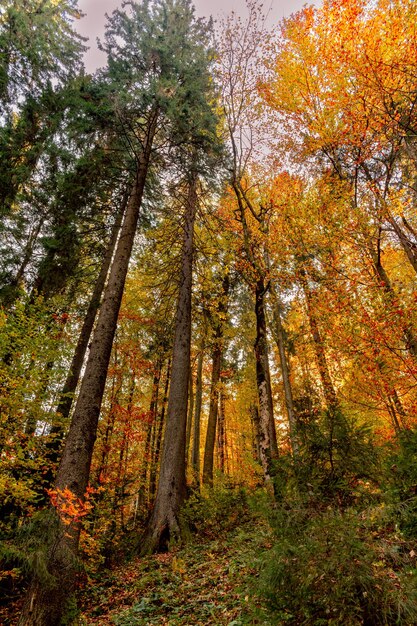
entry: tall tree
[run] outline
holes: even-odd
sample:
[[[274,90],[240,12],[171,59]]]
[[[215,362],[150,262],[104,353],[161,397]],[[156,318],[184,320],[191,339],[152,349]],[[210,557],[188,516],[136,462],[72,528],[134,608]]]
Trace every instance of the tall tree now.
[[[106,48],[109,58],[108,81],[117,87],[123,97],[125,109],[122,114],[119,102],[115,102],[116,114],[123,117],[123,124],[131,133],[130,141],[136,158],[136,170],[131,192],[92,342],[81,386],[57,475],[55,486],[58,497],[67,492],[82,503],[85,499],[101,404],[122,295],[137,226],[147,175],[152,162],[154,140],[160,125],[160,118],[165,114],[172,140],[181,136],[181,124],[187,115],[183,96],[189,86],[180,83],[185,68],[179,61],[178,52],[181,38],[177,31],[181,8],[190,17],[192,13],[189,3],[180,4],[169,2],[131,4],[131,16],[119,10],[112,15],[106,37]],[[72,591],[75,581],[74,559],[77,552],[80,532],[80,520],[75,518],[69,529],[60,518],[58,525],[57,537],[49,548],[47,560],[51,584],[46,586],[35,578],[29,590],[21,624],[58,624],[65,609],[65,600]],[[184,117],[176,125],[173,110],[181,108]],[[136,62],[138,48],[142,51],[141,62]],[[184,56],[180,60],[188,66],[189,59]]]
[[[188,387],[190,379],[191,319],[192,283],[194,248],[194,226],[202,185],[199,179],[204,176],[209,179],[209,173],[218,159],[219,143],[216,137],[216,119],[212,106],[212,87],[209,71],[210,56],[208,47],[211,25],[194,19],[193,8],[188,0],[180,0],[177,4],[177,32],[181,32],[182,38],[177,58],[185,64],[181,68],[181,83],[184,88],[182,106],[176,110],[172,108],[173,122],[176,118],[177,160],[184,174],[179,183],[180,198],[183,218],[182,233],[182,247],[178,270],[178,293],[172,361],[171,379],[165,432],[157,494],[153,510],[144,535],[141,540],[140,550],[142,554],[152,552],[166,546],[169,541],[178,541],[181,537],[179,518],[180,508],[186,496],[186,434],[188,399]]]
[[[212,295],[216,304],[216,308],[210,311],[211,324],[213,329],[212,368],[209,411],[205,445],[203,471],[203,483],[212,486],[213,482],[214,456],[219,409],[221,374],[224,355],[224,328],[227,322],[227,303],[230,286],[230,281],[227,268],[223,278],[221,281],[221,289],[218,295],[214,293]]]

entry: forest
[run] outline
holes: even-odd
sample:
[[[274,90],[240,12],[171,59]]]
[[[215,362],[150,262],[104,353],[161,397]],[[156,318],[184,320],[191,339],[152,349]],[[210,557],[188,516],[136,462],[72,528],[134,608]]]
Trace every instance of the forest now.
[[[0,623],[9,626],[172,625],[417,626],[417,3],[413,0],[329,0],[302,9],[270,27],[259,0],[247,0],[246,18],[233,13],[218,20],[197,18],[191,0],[128,0],[109,16],[101,46],[108,63],[90,75],[82,63],[87,41],[75,29],[82,16],[75,0],[1,0],[0,17]]]

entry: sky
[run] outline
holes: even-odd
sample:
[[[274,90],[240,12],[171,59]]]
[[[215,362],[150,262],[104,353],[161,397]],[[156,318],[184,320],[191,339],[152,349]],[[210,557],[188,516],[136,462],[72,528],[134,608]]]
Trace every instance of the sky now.
[[[121,0],[79,0],[78,5],[81,11],[86,14],[76,25],[78,32],[90,40],[86,43],[90,48],[85,56],[86,72],[93,72],[96,68],[105,64],[105,55],[99,52],[96,46],[96,39],[103,36],[105,21],[105,13],[110,13],[121,4]],[[197,16],[220,16],[228,13],[233,10],[244,17],[247,13],[245,0],[194,0]],[[264,0],[264,9],[271,7],[268,21],[271,25],[278,22],[284,17],[302,8],[307,0]]]

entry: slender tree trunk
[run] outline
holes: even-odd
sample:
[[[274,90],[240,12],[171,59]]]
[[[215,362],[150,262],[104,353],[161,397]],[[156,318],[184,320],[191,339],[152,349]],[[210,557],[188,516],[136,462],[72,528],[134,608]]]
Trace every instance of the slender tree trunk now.
[[[397,236],[400,243],[402,247],[405,252],[407,257],[415,272],[417,273],[417,245],[409,239],[409,238],[406,234],[396,221],[394,217],[389,216],[388,220]]]
[[[62,389],[57,408],[57,412],[65,419],[69,416],[73,400],[73,395],[76,389],[96,316],[113,256],[127,203],[129,198],[128,194],[126,194],[117,213],[110,240],[100,269],[83,323],[66,380]]]
[[[126,211],[125,216],[92,342],[91,348],[77,402],[71,422],[55,484],[58,493],[67,490],[82,503],[84,499],[88,482],[101,405],[114,336],[127,272],[136,230],[158,117],[157,108],[151,115],[144,151],[139,158],[136,177]],[[40,580],[34,579],[28,591],[19,626],[58,626],[64,613],[67,600],[73,593],[76,577],[75,561],[78,549],[80,526],[79,520],[74,520],[70,527],[60,522],[55,541],[49,549],[46,566],[51,578],[51,584],[43,584]]]
[[[265,303],[264,301],[266,292],[263,279],[259,279],[256,284],[255,298],[256,331],[255,350],[256,372],[257,386],[259,405],[259,422],[260,432],[259,443],[261,462],[266,483],[270,485],[274,473],[272,460],[278,458],[278,450],[274,418],[268,352],[267,333],[265,310]]]
[[[310,328],[314,344],[317,364],[322,385],[325,402],[330,413],[334,413],[338,405],[337,395],[332,382],[328,366],[323,342],[316,317],[314,311],[313,295],[308,284],[305,271],[301,269],[302,285],[305,297]]]
[[[391,399],[397,413],[399,417],[399,421],[401,425],[401,429],[403,430],[407,428],[407,416],[403,406],[397,392],[395,388],[392,388],[390,395],[390,399]]]
[[[250,417],[252,428],[252,433],[253,455],[256,460],[261,464],[260,441],[260,429],[259,410],[257,404],[251,404],[249,409]]]
[[[97,484],[103,483],[106,477],[108,464],[109,452],[110,452],[112,439],[116,417],[116,412],[115,407],[118,402],[117,393],[113,398],[107,418],[107,420],[101,452],[100,458],[100,462],[98,465],[96,475],[96,480]]]
[[[204,456],[203,473],[202,479],[204,484],[212,487],[213,481],[214,451],[216,437],[216,431],[218,415],[219,395],[219,387],[222,353],[222,338],[221,325],[218,324],[212,356],[212,372],[210,394],[210,400]]]
[[[124,415],[122,427],[123,433],[121,444],[119,444],[119,458],[114,489],[112,508],[112,513],[111,517],[114,530],[115,531],[117,527],[117,512],[120,511],[120,526],[122,530],[125,530],[124,520],[123,503],[125,499],[125,494],[128,456],[129,452],[129,446],[128,425],[131,421],[133,402],[136,386],[136,380],[132,374],[130,381],[130,387],[127,408],[128,419]]]
[[[163,430],[165,422],[165,417],[168,398],[168,394],[171,372],[171,360],[169,360],[167,366],[165,383],[164,394],[160,416],[158,422],[158,427],[156,432],[155,447],[153,452],[151,465],[150,486],[149,493],[150,491],[150,501],[152,502],[155,496],[156,488],[156,482],[162,439]]]
[[[254,252],[255,245],[245,214],[245,206],[255,215],[246,194],[242,193],[242,187],[235,175],[232,184],[236,195],[242,227],[245,252],[248,260],[257,277],[255,288],[255,305],[256,327],[255,354],[257,386],[259,405],[259,445],[260,457],[266,486],[274,488],[272,480],[273,476],[273,459],[278,457],[278,449],[273,409],[268,352],[267,332],[265,310],[265,267],[257,261]],[[234,151],[236,147],[232,139]]]
[[[229,275],[226,273],[223,278],[217,312],[215,314],[218,318],[215,324],[214,343],[212,357],[212,372],[209,413],[208,420],[205,447],[203,471],[203,483],[212,486],[213,482],[214,460],[214,453],[216,438],[216,433],[219,409],[219,401],[221,368],[224,344],[223,335],[223,330],[228,307],[228,298],[230,286]]]
[[[403,214],[402,219],[402,221],[404,225],[411,235],[413,235],[414,240],[413,245],[417,245],[417,232],[411,225],[405,217]]]
[[[193,377],[192,370],[190,366],[189,394],[188,408],[187,415],[186,442],[186,465],[188,468],[189,460],[189,452],[190,448],[192,427],[193,423],[194,405],[195,397],[194,399]]]
[[[225,430],[226,426],[225,415],[225,391],[222,385],[220,389],[219,406],[218,429],[218,452],[219,468],[221,473],[224,474],[225,472],[225,461],[226,439],[226,434]]]
[[[14,278],[10,282],[5,291],[5,294],[2,298],[2,303],[6,310],[11,308],[11,307],[19,296],[19,286],[23,278],[26,269],[32,259],[34,247],[44,222],[44,218],[41,218],[37,223],[35,227],[30,234],[26,244],[23,258]]]
[[[149,420],[147,424],[142,470],[141,469],[140,483],[138,497],[138,504],[143,506],[146,502],[150,492],[150,483],[152,448],[152,437],[157,427],[158,401],[160,380],[162,369],[162,358],[159,357],[154,375],[149,413]]]
[[[185,209],[185,218],[178,302],[175,323],[175,332],[172,362],[172,368],[167,417],[158,488],[154,508],[145,533],[141,541],[141,554],[151,553],[159,549],[164,549],[170,540],[178,541],[181,536],[178,515],[186,494],[185,455],[188,389],[190,364],[191,326],[191,309],[194,223],[197,204],[197,177],[194,171],[188,184],[188,193]]]
[[[387,296],[388,300],[392,305],[396,298],[396,295],[392,286],[389,278],[381,262],[380,255],[372,253],[372,259],[376,275],[380,282],[383,289]],[[405,321],[406,317],[404,314],[400,321],[400,327],[402,331],[404,342],[407,350],[413,358],[417,359],[417,339],[410,324]],[[398,304],[396,304],[396,308],[398,308]]]
[[[397,433],[407,428],[407,416],[397,391],[390,380],[386,372],[387,366],[385,362],[381,359],[377,359],[377,367],[382,379],[382,383],[381,387],[384,391],[384,395],[386,396],[386,405],[392,419],[394,427]]]
[[[200,435],[201,419],[202,397],[203,388],[202,379],[204,355],[204,338],[203,338],[198,357],[197,365],[195,409],[194,421],[193,440],[192,463],[197,483],[198,485],[200,481]]]
[[[270,290],[272,302],[273,320],[273,333],[278,349],[280,362],[280,366],[283,384],[285,403],[289,427],[291,444],[293,455],[295,458],[299,452],[299,447],[297,439],[297,421],[294,408],[292,390],[287,357],[285,349],[285,339],[281,316],[281,309],[275,287],[274,283],[270,283]]]

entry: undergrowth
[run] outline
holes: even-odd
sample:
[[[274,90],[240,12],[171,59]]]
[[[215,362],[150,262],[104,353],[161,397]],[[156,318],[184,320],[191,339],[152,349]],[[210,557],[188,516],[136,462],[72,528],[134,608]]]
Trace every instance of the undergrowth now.
[[[277,501],[267,514],[274,531],[273,547],[265,557],[258,590],[268,602],[275,619],[272,623],[296,626],[412,626],[417,624],[417,596],[416,499],[409,493],[415,489],[417,438],[409,433],[390,450],[389,465],[381,462],[368,429],[352,427],[341,414],[334,414],[329,429],[329,415],[306,431],[297,460],[282,456],[276,468],[276,483]],[[386,449],[379,454],[387,458]]]

